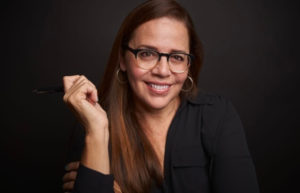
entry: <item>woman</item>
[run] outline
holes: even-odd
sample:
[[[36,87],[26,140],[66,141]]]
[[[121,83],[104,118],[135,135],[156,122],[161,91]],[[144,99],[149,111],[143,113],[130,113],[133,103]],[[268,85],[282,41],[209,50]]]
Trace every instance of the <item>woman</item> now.
[[[72,163],[68,166],[70,171],[79,167],[77,172],[70,172],[64,177],[66,182],[71,179],[75,180],[75,173],[77,175],[73,192],[121,192],[125,193],[158,192],[192,192],[253,193],[258,192],[255,172],[247,146],[240,121],[230,102],[220,96],[197,93],[197,82],[200,69],[202,65],[202,48],[196,34],[189,14],[177,3],[171,0],[151,0],[140,5],[129,14],[123,23],[115,40],[102,82],[98,90],[84,75],[65,76],[63,81],[65,90],[64,100],[70,107],[80,122],[85,131],[84,146],[81,157],[80,164]],[[64,188],[73,189],[72,182],[67,182]]]

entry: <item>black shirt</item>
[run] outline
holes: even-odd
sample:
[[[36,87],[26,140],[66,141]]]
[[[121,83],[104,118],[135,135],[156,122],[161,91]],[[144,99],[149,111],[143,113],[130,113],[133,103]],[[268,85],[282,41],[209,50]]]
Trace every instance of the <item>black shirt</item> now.
[[[212,94],[199,94],[196,99],[182,101],[173,119],[169,128],[166,141],[164,163],[164,182],[161,188],[154,187],[152,192],[155,193],[253,193],[258,193],[259,191],[255,170],[248,148],[242,125],[238,115],[231,102],[224,97]],[[113,175],[105,175],[101,173],[80,165],[73,192],[78,193],[97,193],[102,192],[109,193],[113,193]]]

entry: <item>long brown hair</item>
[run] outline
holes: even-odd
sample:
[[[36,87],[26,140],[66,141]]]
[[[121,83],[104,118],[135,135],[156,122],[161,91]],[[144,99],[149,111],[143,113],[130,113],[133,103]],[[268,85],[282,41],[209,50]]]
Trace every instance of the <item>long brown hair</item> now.
[[[151,186],[156,185],[160,186],[163,180],[163,176],[158,158],[152,146],[138,121],[134,112],[134,106],[129,104],[132,102],[132,91],[129,84],[118,80],[116,75],[119,68],[120,58],[124,56],[123,45],[127,45],[131,39],[135,29],[142,24],[150,20],[167,16],[179,20],[185,24],[189,33],[189,39],[190,53],[195,56],[189,70],[189,75],[194,81],[192,89],[188,92],[181,92],[180,95],[182,98],[191,97],[196,93],[198,76],[202,65],[202,47],[194,28],[192,20],[186,10],[173,0],[149,0],[140,5],[130,12],[123,22],[119,30],[113,45],[111,52],[102,81],[99,87],[99,95],[100,103],[107,113],[109,121],[111,153],[111,172],[119,185],[123,193],[142,193],[150,192]],[[127,79],[126,73],[120,71],[119,76],[123,81]],[[187,79],[182,88],[185,89],[191,86]]]

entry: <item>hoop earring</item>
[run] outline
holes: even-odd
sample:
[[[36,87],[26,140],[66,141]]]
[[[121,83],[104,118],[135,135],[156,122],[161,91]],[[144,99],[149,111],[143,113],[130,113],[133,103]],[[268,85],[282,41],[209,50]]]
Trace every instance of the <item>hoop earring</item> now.
[[[119,67],[116,73],[116,77],[117,81],[121,84],[123,84],[127,83],[127,81],[121,80],[119,77],[120,68]]]
[[[186,92],[190,92],[192,90],[194,82],[192,78],[189,76],[187,78],[189,81],[190,79],[191,85],[188,89],[183,89],[182,87],[181,91]]]

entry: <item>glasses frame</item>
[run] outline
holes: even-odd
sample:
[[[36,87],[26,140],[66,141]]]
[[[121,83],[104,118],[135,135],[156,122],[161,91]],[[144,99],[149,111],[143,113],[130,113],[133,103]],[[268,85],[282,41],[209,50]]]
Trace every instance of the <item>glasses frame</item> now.
[[[167,60],[169,66],[169,69],[174,73],[183,73],[188,69],[191,64],[192,59],[193,61],[194,56],[191,54],[186,53],[182,52],[166,53],[162,53],[152,49],[134,49],[130,47],[127,45],[123,46],[123,48],[127,50],[128,50],[135,55],[136,60],[139,52],[147,50],[154,52],[157,54],[158,54],[158,58],[157,62],[159,62],[162,56],[164,56],[168,59]],[[172,70],[170,66],[169,59],[171,55],[175,55],[173,54],[183,54],[187,56],[188,56],[188,60],[187,67],[184,71],[177,72]],[[148,68],[150,69],[154,68],[157,64],[155,64],[152,68]],[[143,69],[145,68],[140,67]]]

